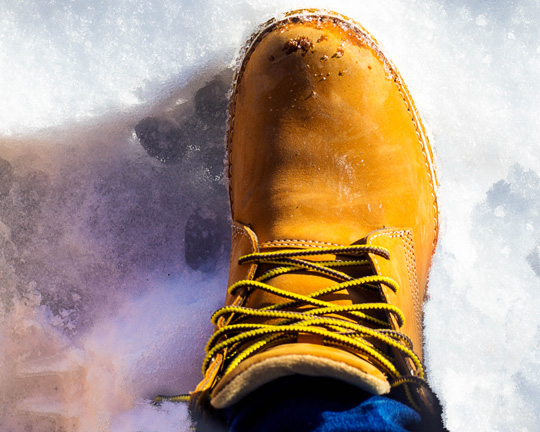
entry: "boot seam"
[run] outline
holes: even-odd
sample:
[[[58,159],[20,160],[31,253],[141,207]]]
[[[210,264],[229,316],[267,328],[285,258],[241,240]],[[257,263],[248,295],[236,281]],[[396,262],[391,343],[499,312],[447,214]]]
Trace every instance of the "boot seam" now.
[[[284,239],[282,240],[277,240],[267,241],[260,244],[260,248],[271,247],[311,247],[322,248],[330,246],[343,246],[343,245],[335,243],[319,241],[311,240],[289,239]]]
[[[405,93],[409,94],[405,85],[396,69],[392,65],[395,76],[393,80],[402,98],[415,130],[424,158],[424,162],[430,186],[430,191],[432,199],[432,205],[434,213],[434,239],[432,243],[433,249],[434,250],[437,244],[439,220],[438,219],[438,205],[435,190],[435,169],[433,159],[428,157],[426,146],[428,142],[425,136],[424,128],[419,118],[419,116],[412,102],[409,102],[409,98],[407,98],[402,90],[405,89]]]

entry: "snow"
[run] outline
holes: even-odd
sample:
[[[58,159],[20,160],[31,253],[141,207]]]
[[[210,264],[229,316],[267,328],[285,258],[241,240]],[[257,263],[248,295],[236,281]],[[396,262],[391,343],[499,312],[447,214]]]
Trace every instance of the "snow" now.
[[[226,95],[235,58],[243,42],[258,25],[276,14],[300,7],[323,7],[345,13],[363,24],[379,40],[404,77],[427,124],[435,148],[440,184],[441,236],[430,279],[430,299],[425,307],[426,355],[430,379],[443,404],[446,424],[451,431],[534,431],[540,423],[540,298],[538,291],[540,272],[540,82],[540,6],[536,0],[495,1],[437,0],[296,1],[288,0],[71,1],[21,2],[5,0],[0,3],[0,341],[0,421],[2,432],[43,431],[185,431],[188,427],[184,405],[165,404],[158,409],[147,402],[155,395],[188,392],[199,381],[204,342],[212,331],[208,316],[223,303],[227,274],[229,238],[227,196],[222,177]]]

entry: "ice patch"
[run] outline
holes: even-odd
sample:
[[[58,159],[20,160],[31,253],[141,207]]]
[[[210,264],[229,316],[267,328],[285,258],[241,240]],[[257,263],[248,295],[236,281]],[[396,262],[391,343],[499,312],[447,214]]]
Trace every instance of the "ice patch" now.
[[[0,380],[3,390],[3,426],[18,432],[39,424],[52,424],[55,428],[42,430],[105,431],[112,422],[115,430],[133,421],[132,416],[141,421],[133,431],[148,423],[147,417],[154,413],[154,430],[185,430],[186,424],[178,421],[185,417],[185,407],[150,408],[149,402],[156,394],[174,394],[191,390],[200,378],[192,373],[201,363],[204,350],[205,336],[211,329],[209,323],[203,327],[197,317],[201,314],[207,316],[224,301],[208,304],[203,298],[193,299],[177,289],[177,282],[166,288],[157,288],[148,294],[134,298],[124,298],[124,304],[113,316],[109,316],[89,329],[81,344],[71,341],[51,323],[47,306],[18,303],[3,320],[3,329],[0,336],[3,343],[2,372]],[[216,284],[215,280],[194,276],[183,281],[204,291]],[[178,429],[168,428],[174,421]]]

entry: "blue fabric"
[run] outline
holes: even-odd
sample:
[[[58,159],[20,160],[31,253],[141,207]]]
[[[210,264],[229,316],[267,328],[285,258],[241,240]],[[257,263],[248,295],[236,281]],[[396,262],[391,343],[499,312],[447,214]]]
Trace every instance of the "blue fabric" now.
[[[404,432],[417,430],[420,426],[421,418],[419,414],[408,406],[391,398],[372,395],[342,382],[326,378],[292,376],[279,379],[262,387],[231,408],[224,411],[229,432],[394,432]]]

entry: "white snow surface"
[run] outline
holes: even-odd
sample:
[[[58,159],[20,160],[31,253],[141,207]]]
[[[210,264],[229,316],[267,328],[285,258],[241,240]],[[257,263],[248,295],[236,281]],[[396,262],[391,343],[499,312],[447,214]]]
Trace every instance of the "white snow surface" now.
[[[223,303],[227,277],[229,234],[228,200],[222,179],[227,88],[238,51],[254,29],[272,16],[301,7],[321,7],[339,11],[359,21],[379,40],[404,77],[427,125],[435,148],[440,186],[441,236],[430,278],[430,298],[425,307],[426,360],[431,382],[443,404],[445,424],[450,431],[539,431],[540,425],[540,103],[540,5],[538,1],[423,0],[305,1],[277,0],[194,0],[29,1],[1,0],[0,5],[0,329],[0,428],[2,432],[51,431],[118,432],[186,431],[189,426],[184,405],[167,404],[158,408],[148,404],[153,395],[188,392],[198,383],[204,344],[212,330],[208,316]]]

